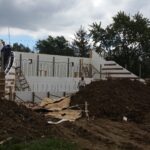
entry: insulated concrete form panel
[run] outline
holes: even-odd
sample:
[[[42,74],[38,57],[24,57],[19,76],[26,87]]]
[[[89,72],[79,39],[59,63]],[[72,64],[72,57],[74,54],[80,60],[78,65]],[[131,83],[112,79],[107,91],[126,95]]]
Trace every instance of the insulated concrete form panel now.
[[[94,51],[92,51],[92,58],[91,62],[94,67],[99,71],[100,71],[100,65],[102,65],[107,61],[104,59]]]
[[[91,64],[91,58],[72,57],[65,56],[51,55],[42,54],[30,53],[25,53],[15,52],[16,63],[16,67],[17,66],[21,65],[22,70],[26,76],[37,76],[35,75],[42,76],[46,76],[65,77],[74,77],[74,73],[77,72],[79,72],[80,60],[82,59],[84,64]],[[21,64],[20,62],[20,55],[21,57]]]
[[[29,84],[30,82],[30,85],[31,91],[36,92],[48,92],[53,93],[62,92],[73,93],[78,91],[78,83],[80,79],[81,78],[76,78],[60,77],[62,78],[54,77],[42,77],[32,76],[31,78],[31,76],[26,78],[28,82]],[[87,84],[91,83],[92,79],[90,78],[85,78],[85,80],[86,84]]]

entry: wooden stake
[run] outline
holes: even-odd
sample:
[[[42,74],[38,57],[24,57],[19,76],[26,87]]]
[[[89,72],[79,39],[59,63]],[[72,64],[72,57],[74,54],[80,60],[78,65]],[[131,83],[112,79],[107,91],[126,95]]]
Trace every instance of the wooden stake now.
[[[85,101],[85,114],[87,118],[87,120],[89,120],[89,116],[88,105],[87,101]]]

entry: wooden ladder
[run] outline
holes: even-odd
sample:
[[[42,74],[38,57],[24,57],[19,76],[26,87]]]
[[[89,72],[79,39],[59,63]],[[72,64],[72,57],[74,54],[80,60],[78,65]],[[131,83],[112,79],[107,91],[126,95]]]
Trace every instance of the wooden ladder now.
[[[22,71],[20,67],[16,67],[15,69],[16,75],[16,90],[23,91],[27,91],[25,90],[31,91],[31,89]]]

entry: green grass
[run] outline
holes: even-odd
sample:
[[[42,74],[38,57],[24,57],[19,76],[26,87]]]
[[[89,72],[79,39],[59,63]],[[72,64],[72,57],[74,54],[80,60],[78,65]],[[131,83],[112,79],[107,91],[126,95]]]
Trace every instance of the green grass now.
[[[4,145],[0,145],[0,150],[77,150],[77,146],[74,144],[73,143],[58,139],[42,139],[38,140],[29,142],[25,143],[27,142],[22,143],[14,144],[11,142]]]

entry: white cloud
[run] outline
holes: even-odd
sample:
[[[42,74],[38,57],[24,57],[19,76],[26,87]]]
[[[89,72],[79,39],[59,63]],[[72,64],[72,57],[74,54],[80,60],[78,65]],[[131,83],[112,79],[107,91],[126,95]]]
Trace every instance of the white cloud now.
[[[139,11],[146,17],[150,18],[149,10],[150,10],[150,0],[143,0],[139,1],[135,0],[64,0],[23,0],[0,0],[0,35],[8,34],[8,25],[12,35],[27,35],[31,36],[36,39],[44,37],[48,35],[63,35],[68,38],[72,38],[74,33],[78,30],[81,25],[85,26],[87,28],[92,23],[97,21],[101,21],[103,26],[109,25],[112,21],[112,17],[117,14],[118,11],[124,11],[133,15]]]

